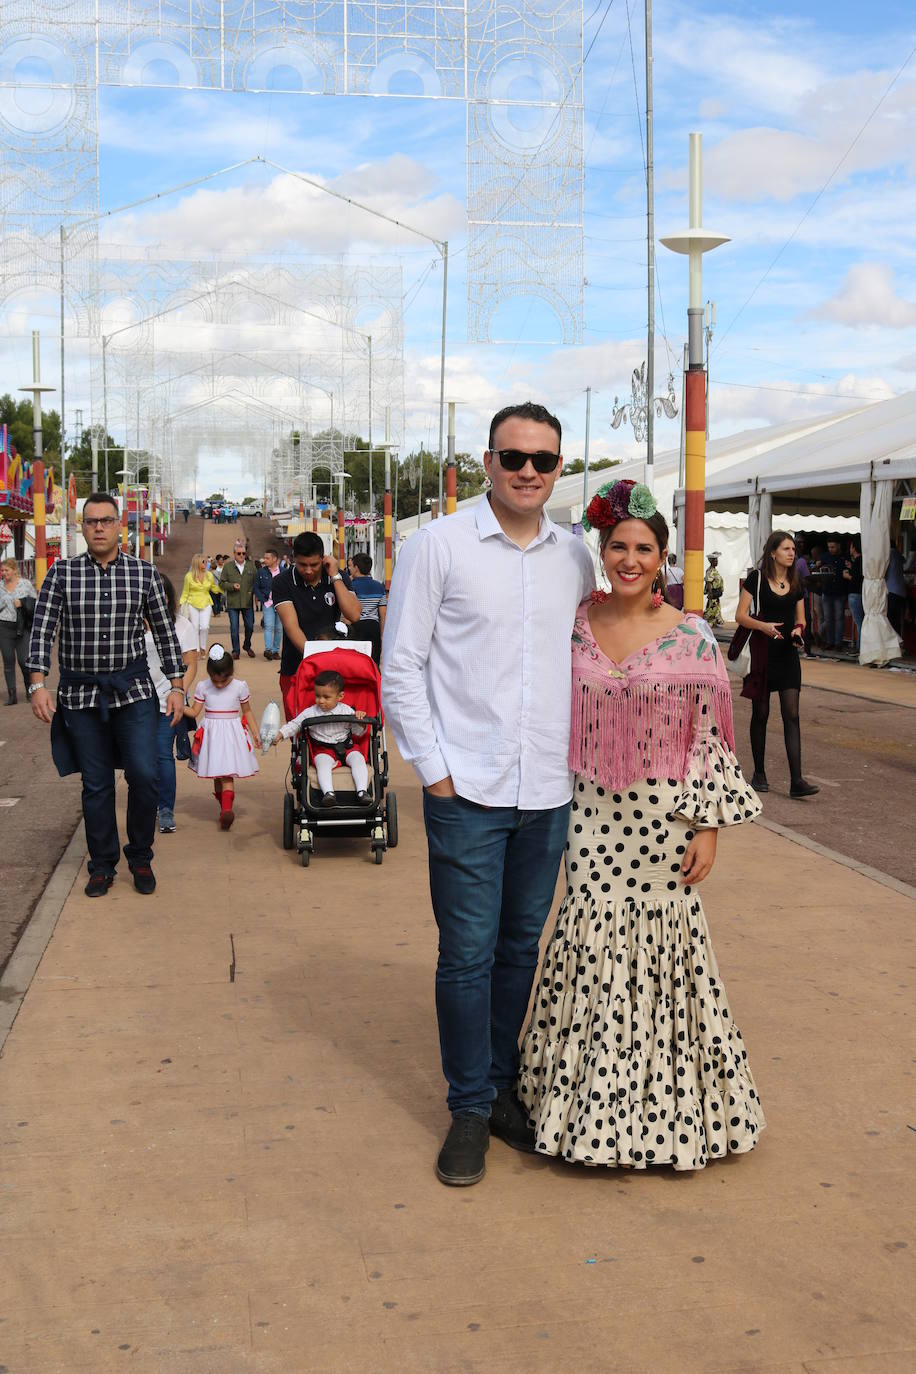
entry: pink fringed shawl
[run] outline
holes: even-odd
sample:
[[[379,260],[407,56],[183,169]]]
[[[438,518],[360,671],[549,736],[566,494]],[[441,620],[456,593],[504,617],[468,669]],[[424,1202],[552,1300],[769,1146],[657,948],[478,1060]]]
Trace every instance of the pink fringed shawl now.
[[[699,750],[708,763],[710,733],[714,726],[721,742],[734,751],[732,704],[728,675],[710,630],[700,618],[692,615],[617,665],[599,649],[590,628],[587,602],[579,606],[572,638],[572,716],[569,762],[571,770],[615,791],[640,778],[684,780],[691,762],[704,766],[704,759],[692,758]]]

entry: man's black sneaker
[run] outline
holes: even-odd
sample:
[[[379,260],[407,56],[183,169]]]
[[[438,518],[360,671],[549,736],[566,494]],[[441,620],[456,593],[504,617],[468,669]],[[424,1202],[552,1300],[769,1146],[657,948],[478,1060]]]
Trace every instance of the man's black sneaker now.
[[[759,793],[765,793],[769,791],[769,786],[767,778],[764,774],[759,774],[754,772],[751,782],[751,787]]]
[[[149,895],[154,892],[156,885],[156,881],[150,865],[143,865],[132,868],[133,880],[135,889],[140,893],[144,895]]]
[[[114,874],[96,872],[91,875],[84,889],[85,893],[88,897],[99,897],[106,894],[114,881]]]
[[[516,1150],[528,1153],[534,1153],[536,1149],[535,1134],[529,1123],[528,1113],[512,1090],[503,1090],[493,1102],[489,1122],[491,1135],[502,1140]]]
[[[485,1174],[485,1157],[489,1144],[489,1124],[486,1118],[474,1113],[463,1113],[453,1117],[452,1124],[437,1160],[436,1173],[440,1181],[449,1186],[469,1186],[477,1183]]]
[[[792,782],[790,786],[790,798],[800,798],[812,796],[818,793],[820,789],[817,785],[811,784],[803,779],[801,779],[796,782]]]

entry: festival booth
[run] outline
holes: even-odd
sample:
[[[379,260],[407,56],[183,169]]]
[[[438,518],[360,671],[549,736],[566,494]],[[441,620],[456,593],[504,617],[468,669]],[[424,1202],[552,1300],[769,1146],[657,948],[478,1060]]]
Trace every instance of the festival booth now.
[[[771,529],[784,526],[795,533],[797,516],[816,521],[815,528],[842,531],[841,521],[858,519],[862,538],[864,619],[861,634],[859,662],[881,664],[901,655],[901,643],[887,619],[887,589],[884,581],[889,559],[892,527],[899,530],[907,546],[904,557],[914,548],[913,522],[900,519],[909,511],[916,488],[916,393],[910,392],[839,418],[827,427],[774,446],[761,456],[734,466],[706,485],[706,506],[710,519],[716,512],[747,513],[749,532],[749,565],[757,561]],[[676,505],[682,508],[684,493],[680,489],[675,496]]]
[[[47,475],[42,462],[24,463],[10,440],[7,426],[0,427],[0,557],[16,557],[22,571],[39,589],[49,565],[59,554],[59,541],[48,541],[46,534],[46,510],[53,505],[55,490],[52,471],[48,468]],[[33,552],[29,558],[29,543]]]

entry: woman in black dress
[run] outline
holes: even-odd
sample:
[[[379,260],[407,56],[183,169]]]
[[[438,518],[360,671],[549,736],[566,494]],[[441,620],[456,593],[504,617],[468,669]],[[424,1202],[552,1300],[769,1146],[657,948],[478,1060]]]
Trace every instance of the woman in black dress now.
[[[802,776],[799,713],[801,670],[798,648],[803,647],[805,624],[804,591],[797,572],[795,540],[785,531],[774,531],[768,539],[758,567],[748,575],[740,594],[736,622],[750,631],[751,668],[740,694],[753,702],[750,735],[754,766],[752,786],[758,792],[769,791],[765,768],[766,735],[771,692],[778,692],[791,780],[790,797],[799,798],[813,795],[820,790]]]

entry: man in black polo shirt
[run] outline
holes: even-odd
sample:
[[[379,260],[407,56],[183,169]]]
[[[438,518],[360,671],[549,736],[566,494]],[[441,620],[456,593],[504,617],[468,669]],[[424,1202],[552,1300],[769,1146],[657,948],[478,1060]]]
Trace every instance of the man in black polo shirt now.
[[[283,629],[283,640],[279,680],[287,721],[295,714],[290,699],[291,689],[307,640],[316,638],[333,628],[336,622],[343,617],[350,621],[358,621],[361,613],[360,599],[345,586],[336,558],[325,554],[321,537],[312,532],[305,532],[293,539],[292,566],[275,579],[273,585],[273,601]]]

